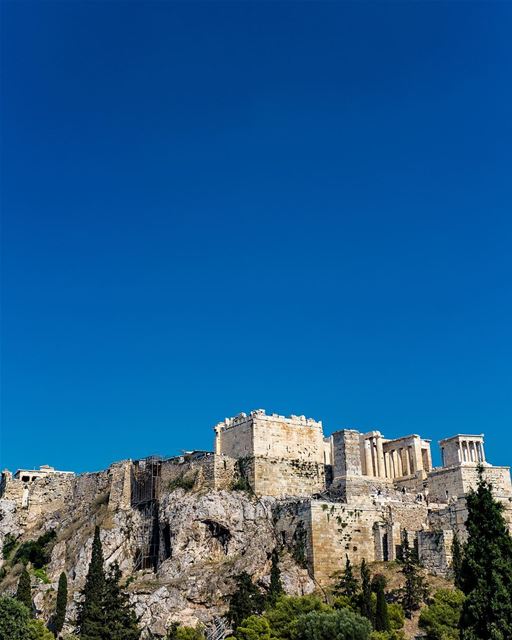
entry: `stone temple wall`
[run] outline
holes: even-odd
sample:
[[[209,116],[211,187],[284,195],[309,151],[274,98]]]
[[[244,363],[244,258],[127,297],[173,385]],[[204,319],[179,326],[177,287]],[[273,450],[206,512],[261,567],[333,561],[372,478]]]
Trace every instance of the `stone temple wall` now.
[[[445,576],[450,572],[452,560],[453,530],[440,530],[438,531],[418,531],[417,535],[418,551],[418,555],[421,563],[428,572],[437,575]]]
[[[326,585],[330,583],[334,573],[344,568],[346,554],[354,564],[358,564],[364,559],[369,562],[376,560],[376,547],[374,529],[382,520],[382,509],[373,505],[363,505],[359,506],[318,500],[312,500],[310,504],[311,536],[310,540],[312,561],[311,569],[315,579],[318,583]]]
[[[477,465],[460,465],[452,467],[436,469],[428,475],[427,484],[430,500],[439,503],[446,503],[456,498],[464,496],[472,488],[476,487],[478,478]],[[484,466],[484,478],[490,482],[493,486],[496,497],[508,497],[512,495],[512,491],[509,467],[500,467]]]
[[[203,488],[219,490],[230,490],[240,477],[240,469],[241,465],[237,459],[227,456],[205,452],[201,455],[184,455],[162,461],[161,469],[160,488],[164,493],[181,481],[192,483],[198,488]]]
[[[296,459],[308,462],[325,463],[325,452],[328,448],[324,441],[322,427],[322,423],[300,416],[283,417],[276,414],[268,415],[262,410],[252,412],[248,415],[243,414],[226,420],[215,427],[216,437],[215,452],[236,458],[257,456],[270,457],[281,459]]]
[[[310,499],[294,500],[281,500],[276,502],[273,507],[272,513],[277,543],[288,550],[297,563],[304,568],[308,568],[311,575],[313,575],[313,556],[314,550],[312,536]]]
[[[263,495],[279,497],[294,496],[298,497],[309,496],[324,490],[326,486],[326,473],[328,473],[328,467],[321,463],[296,460],[258,457],[249,460],[247,465],[251,470],[251,476],[253,489],[257,495]]]

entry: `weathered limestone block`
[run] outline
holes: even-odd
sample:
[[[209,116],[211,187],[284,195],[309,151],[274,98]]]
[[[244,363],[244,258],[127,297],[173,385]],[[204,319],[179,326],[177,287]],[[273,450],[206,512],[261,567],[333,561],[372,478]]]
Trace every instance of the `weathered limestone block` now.
[[[332,434],[333,460],[333,483],[336,485],[340,478],[348,476],[354,476],[358,477],[362,475],[362,468],[360,446],[360,433],[355,430],[343,429]]]
[[[435,575],[441,575],[445,576],[451,571],[452,554],[453,534],[453,530],[440,530],[436,531],[418,531],[417,537],[418,545],[418,555],[420,561],[427,571]]]

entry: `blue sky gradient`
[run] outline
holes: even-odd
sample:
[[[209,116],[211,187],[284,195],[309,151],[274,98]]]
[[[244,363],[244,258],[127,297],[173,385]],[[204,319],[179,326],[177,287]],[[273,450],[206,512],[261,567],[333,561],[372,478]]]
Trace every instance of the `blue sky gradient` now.
[[[220,418],[256,408],[323,419],[327,434],[338,428],[379,429],[389,438],[413,432],[432,439],[437,462],[437,439],[459,432],[485,432],[488,459],[497,464],[511,464],[512,386],[512,39],[512,3],[338,3],[2,2],[2,372],[0,465],[11,468],[49,464],[78,471],[99,469],[118,459],[212,447],[212,427]]]

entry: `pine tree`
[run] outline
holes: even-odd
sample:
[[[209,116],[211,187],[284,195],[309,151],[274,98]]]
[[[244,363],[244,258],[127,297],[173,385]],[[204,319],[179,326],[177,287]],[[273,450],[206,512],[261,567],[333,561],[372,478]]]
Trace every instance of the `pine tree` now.
[[[372,599],[371,576],[369,567],[364,558],[360,568],[361,580],[361,587],[360,610],[361,614],[373,623],[372,606]]]
[[[402,591],[402,604],[406,617],[411,618],[413,612],[419,609],[421,602],[427,597],[427,588],[424,578],[421,574],[416,550],[409,546],[407,531],[404,530],[402,537],[402,572],[405,577],[405,584]]]
[[[133,608],[129,601],[129,596],[120,588],[121,572],[117,563],[112,563],[106,578],[105,601],[104,601],[106,625],[108,632],[105,637],[105,640],[138,640],[141,633],[137,623],[137,618]]]
[[[106,634],[104,601],[106,593],[106,583],[105,574],[103,566],[103,554],[99,528],[96,526],[95,530],[92,548],[92,554],[84,588],[82,592],[83,599],[79,610],[78,619],[78,623],[79,637],[83,640],[104,640]]]
[[[452,546],[452,568],[455,587],[459,590],[461,587],[461,574],[463,557],[463,553],[462,548],[458,534],[455,531]]]
[[[460,622],[461,640],[507,640],[512,638],[512,540],[502,513],[503,505],[493,498],[491,485],[484,480],[482,465],[478,470],[479,477],[476,491],[471,491],[467,497],[468,517],[466,523],[468,536],[461,568],[461,589],[466,595]]]
[[[258,588],[253,583],[248,573],[244,572],[237,577],[237,589],[230,599],[230,607],[227,616],[233,625],[235,630],[244,619],[252,615],[261,613],[264,606],[264,599]]]
[[[57,595],[56,608],[53,624],[53,630],[57,637],[61,631],[64,625],[66,615],[68,591],[67,576],[63,571],[59,578]]]
[[[279,567],[279,559],[277,550],[275,547],[272,553],[269,591],[267,595],[267,600],[270,605],[274,605],[279,596],[284,592],[281,580],[281,573]]]
[[[24,567],[19,580],[17,589],[16,594],[16,599],[20,602],[26,606],[31,614],[33,610],[32,596],[31,591],[31,581],[29,573],[26,567]]]
[[[358,588],[358,582],[354,575],[351,563],[347,554],[344,572],[334,588],[334,592],[336,596],[344,596],[351,599],[357,594]]]
[[[375,590],[377,598],[376,605],[375,621],[374,626],[376,631],[390,631],[390,625],[387,602],[385,596],[385,590],[386,582],[385,577],[381,574],[377,574],[373,580],[373,589]]]

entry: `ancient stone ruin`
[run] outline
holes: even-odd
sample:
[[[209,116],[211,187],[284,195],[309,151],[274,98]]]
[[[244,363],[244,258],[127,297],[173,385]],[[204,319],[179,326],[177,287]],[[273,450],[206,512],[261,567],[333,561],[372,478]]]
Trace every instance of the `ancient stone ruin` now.
[[[45,466],[46,472],[3,472],[0,488],[0,545],[7,534],[23,539],[50,528],[60,531],[49,568],[52,579],[62,570],[70,571],[71,588],[80,589],[85,575],[94,522],[101,524],[107,562],[118,559],[124,572],[142,577],[131,586],[148,629],[158,634],[172,618],[185,623],[208,622],[224,612],[233,577],[243,569],[265,582],[273,547],[281,549],[283,580],[289,593],[304,593],[330,582],[348,554],[353,563],[394,560],[399,556],[403,530],[416,545],[421,563],[433,574],[449,575],[453,533],[465,538],[466,494],[476,485],[478,465],[482,465],[484,475],[492,484],[495,497],[503,503],[505,517],[512,529],[512,490],[509,467],[493,466],[486,461],[483,435],[456,435],[440,442],[442,467],[433,468],[429,441],[415,434],[388,440],[378,431],[339,430],[326,437],[321,422],[301,416],[286,417],[257,410],[224,420],[214,427],[215,438],[214,451],[195,451],[167,459],[157,457],[116,463],[106,471],[75,476]]]

